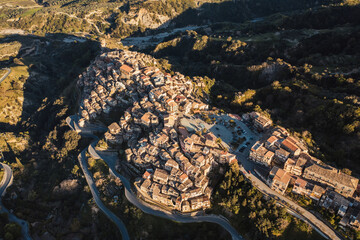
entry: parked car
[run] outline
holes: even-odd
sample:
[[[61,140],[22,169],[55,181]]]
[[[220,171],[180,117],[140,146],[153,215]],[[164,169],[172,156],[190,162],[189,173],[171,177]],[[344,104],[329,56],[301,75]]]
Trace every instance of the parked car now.
[[[241,147],[239,151],[242,152],[247,148],[243,146],[244,147]]]

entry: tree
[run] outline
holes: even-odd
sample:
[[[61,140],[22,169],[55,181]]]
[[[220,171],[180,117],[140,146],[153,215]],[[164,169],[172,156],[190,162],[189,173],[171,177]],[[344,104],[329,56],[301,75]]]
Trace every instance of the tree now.
[[[6,232],[4,238],[5,236],[5,240],[14,240],[14,236],[9,232]]]
[[[77,175],[79,168],[79,166],[78,165],[74,165],[73,170],[72,168],[72,173],[73,175]]]
[[[251,219],[255,219],[256,217],[256,212],[250,212],[249,217]]]
[[[355,129],[355,126],[351,124],[346,124],[348,125],[345,125],[343,129],[344,133],[349,134],[353,133]]]
[[[15,239],[19,238],[21,235],[21,229],[20,225],[19,225],[16,223],[10,223],[5,225],[4,229],[6,233],[5,232],[5,239],[9,239],[6,236],[7,234],[9,238],[10,239]],[[11,234],[8,234],[9,233]]]
[[[347,168],[343,168],[341,171],[346,174],[351,176],[352,172],[351,170]]]
[[[65,145],[66,150],[69,151],[76,149],[78,145],[78,143],[81,137],[80,136],[77,132],[70,130],[64,134],[64,139],[66,140]]]

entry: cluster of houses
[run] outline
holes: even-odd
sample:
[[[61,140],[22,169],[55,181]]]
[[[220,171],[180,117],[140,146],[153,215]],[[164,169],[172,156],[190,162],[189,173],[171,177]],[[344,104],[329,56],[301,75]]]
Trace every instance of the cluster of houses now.
[[[164,127],[161,133],[157,134],[160,138],[164,137],[167,139],[166,144],[159,146],[153,139],[149,133],[149,139],[142,138],[139,142],[138,146],[134,148],[128,148],[126,151],[127,160],[133,163],[136,167],[145,171],[141,181],[138,181],[138,187],[143,195],[148,198],[166,205],[168,207],[184,212],[194,211],[209,208],[212,189],[209,185],[211,179],[208,176],[209,172],[220,164],[229,164],[237,162],[235,155],[223,150],[218,144],[217,138],[210,132],[199,135],[195,133],[189,133],[184,126],[178,125],[171,129]]]
[[[344,226],[350,226],[360,230],[360,208],[358,208],[357,193],[359,179],[346,174],[335,168],[325,164],[309,154],[306,146],[298,139],[290,135],[287,130],[281,127],[271,127],[271,120],[255,112],[246,115],[246,119],[251,122],[258,128],[265,130],[263,139],[257,142],[250,148],[249,159],[266,167],[266,168],[255,167],[255,172],[274,190],[284,195],[288,187],[292,185],[292,192],[298,194],[307,196],[314,200],[321,206],[336,212],[339,216],[343,217],[340,223]]]
[[[144,54],[128,51],[116,51],[102,54],[80,77],[78,84],[83,90],[83,100],[81,106],[81,124],[96,120],[101,116],[108,115],[113,111],[125,111],[121,118],[108,126],[108,130],[105,134],[105,139],[109,145],[116,146],[126,144],[127,148],[125,152],[127,161],[142,174],[141,179],[137,179],[135,185],[139,193],[148,200],[179,211],[186,212],[209,208],[212,191],[210,184],[209,171],[220,164],[228,164],[236,161],[235,155],[231,154],[222,148],[216,136],[209,132],[194,133],[190,134],[185,127],[180,125],[180,121],[183,115],[195,112],[208,110],[208,105],[199,100],[193,92],[194,85],[201,84],[185,77],[179,73],[172,75],[164,73],[154,66],[157,60]]]

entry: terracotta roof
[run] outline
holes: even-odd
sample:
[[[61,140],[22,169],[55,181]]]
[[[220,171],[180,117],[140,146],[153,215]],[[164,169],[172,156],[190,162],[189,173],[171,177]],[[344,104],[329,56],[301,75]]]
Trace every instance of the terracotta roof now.
[[[288,139],[285,139],[282,143],[282,145],[291,151],[294,152],[299,149],[296,145],[287,138]]]
[[[274,152],[270,151],[266,152],[267,153],[263,156],[266,158],[270,158],[274,156]]]
[[[271,144],[272,144],[278,140],[279,139],[275,136],[272,136],[268,138],[267,141],[268,142]]]
[[[143,178],[147,178],[151,176],[151,175],[152,174],[147,171],[145,171],[144,175],[143,173]]]
[[[180,180],[184,181],[189,178],[188,177],[185,173],[184,173],[180,176]]]
[[[119,127],[118,123],[114,122],[110,125],[108,126],[110,127],[108,127],[110,131],[115,131],[120,130],[120,125]]]
[[[288,184],[291,178],[291,176],[282,169],[278,168],[279,167],[274,167],[272,171],[273,172],[275,173],[273,180],[280,182],[286,184],[284,185]]]
[[[121,70],[125,71],[129,73],[134,70],[133,68],[125,64],[124,64],[120,67],[120,71]]]
[[[295,180],[295,185],[302,188],[305,188],[307,184],[307,181],[303,179],[299,178],[297,178],[296,182]]]

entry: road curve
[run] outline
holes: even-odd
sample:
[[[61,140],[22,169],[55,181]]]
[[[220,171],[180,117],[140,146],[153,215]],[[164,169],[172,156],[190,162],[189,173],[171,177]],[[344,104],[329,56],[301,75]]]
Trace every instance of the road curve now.
[[[250,137],[249,145],[244,152],[235,151],[234,154],[236,154],[239,164],[240,170],[245,176],[245,177],[251,181],[253,186],[257,188],[262,193],[274,199],[287,209],[289,213],[301,220],[305,222],[309,223],[312,228],[323,236],[328,239],[337,240],[344,239],[338,233],[313,214],[300,206],[295,202],[287,197],[280,194],[273,190],[267,185],[263,182],[261,178],[254,172],[254,168],[256,165],[254,162],[248,159],[250,148],[259,138],[258,135],[253,133],[251,129],[249,129],[247,125],[240,121],[238,121],[242,129],[244,129],[249,135],[250,133],[249,139]]]
[[[123,221],[107,208],[101,200],[99,191],[97,189],[91,173],[88,168],[87,161],[85,154],[87,150],[86,148],[79,154],[78,158],[80,166],[84,174],[86,180],[90,189],[95,202],[101,211],[117,226],[122,236],[122,240],[130,240],[129,234]],[[96,142],[99,139],[94,135],[89,132],[91,131],[84,131],[77,125],[76,120],[78,120],[78,116],[71,116],[66,118],[66,121],[69,127],[74,131],[76,131],[85,136],[87,136],[95,139]],[[94,131],[102,131],[101,127],[98,129],[94,129]]]
[[[290,199],[274,191],[270,188],[263,182],[253,174],[246,174],[253,184],[259,190],[263,193],[275,199],[279,199],[287,205],[283,204],[286,208],[291,210],[296,213],[296,215],[292,214],[294,216],[308,223],[317,231],[323,233],[320,235],[324,236],[325,235],[327,239],[337,240],[341,240],[342,238],[341,236],[337,235],[335,231],[334,231],[327,225],[307,210],[300,206],[296,203]]]
[[[8,73],[6,73],[2,76],[0,80],[0,85],[1,83],[1,82],[5,80],[7,76],[11,73],[11,69],[9,68],[3,68],[8,71],[6,72]]]
[[[28,222],[18,218],[12,213],[2,204],[1,197],[5,195],[6,191],[7,188],[12,185],[13,179],[13,174],[11,169],[7,164],[1,163],[0,163],[2,168],[4,169],[4,175],[2,180],[0,184],[0,212],[5,213],[7,213],[9,221],[14,222],[20,225],[22,233],[23,239],[27,240],[31,240],[32,239],[29,233],[29,226]],[[11,72],[12,70],[9,68],[3,68],[8,71],[0,78],[0,84],[6,79]],[[0,157],[0,161],[2,159],[1,155]]]
[[[204,222],[208,222],[218,224],[221,226],[231,234],[233,240],[244,240],[231,225],[225,217],[221,216],[214,215],[196,216],[192,216],[180,214],[176,214],[160,210],[156,210],[149,204],[137,198],[131,188],[131,185],[127,178],[118,173],[115,169],[114,161],[98,153],[94,148],[99,139],[98,137],[90,133],[90,131],[84,131],[84,133],[80,130],[87,130],[85,129],[81,129],[75,121],[79,118],[76,116],[71,116],[66,119],[67,123],[71,129],[77,131],[82,134],[92,138],[95,140],[88,146],[88,151],[93,158],[105,160],[104,161],[108,164],[111,174],[121,180],[125,188],[125,196],[128,200],[130,202],[141,210],[145,213],[156,216],[179,222],[185,223]],[[97,191],[95,186],[88,183],[92,193]],[[82,166],[84,173],[88,170],[85,164]],[[93,128],[97,131],[101,131],[101,127],[99,129]],[[91,178],[91,174],[85,179]],[[85,150],[81,153],[85,155]],[[85,159],[81,158],[82,161],[78,160],[81,162]]]
[[[327,236],[324,238],[335,240],[340,240],[343,238],[336,233],[336,232],[310,212],[296,203],[290,199],[280,194],[273,190],[267,185],[257,176],[253,174],[253,170],[249,168],[245,168],[244,166],[248,160],[238,157],[238,158],[243,164],[239,167],[244,174],[260,192],[282,203],[285,208],[289,209],[296,214],[291,214],[294,216],[310,224],[312,228],[318,232],[323,236]],[[250,169],[250,173],[248,172]]]
[[[125,195],[128,201],[130,202],[144,212],[144,213],[168,219],[174,221],[185,223],[204,222],[208,222],[217,224],[223,227],[227,231],[229,232],[233,240],[242,240],[243,238],[238,233],[231,225],[225,217],[211,214],[212,215],[191,216],[188,214],[182,214],[180,213],[176,214],[163,210],[155,209],[149,204],[139,199],[136,195],[131,188],[131,184],[128,179],[123,176],[116,171],[115,166],[115,161],[109,157],[103,155],[97,152],[95,149],[96,144],[98,140],[96,136],[94,141],[89,145],[88,151],[91,156],[96,159],[101,159],[105,161],[109,167],[111,174],[115,177],[119,178],[122,182],[125,188]]]
[[[29,233],[29,226],[28,222],[18,218],[12,213],[7,209],[5,207],[0,200],[0,212],[8,214],[8,218],[10,222],[14,222],[20,225],[22,233],[23,239],[27,240],[31,240],[31,237]],[[1,201],[1,197],[5,195],[6,191],[7,188],[12,185],[13,179],[13,174],[11,169],[7,164],[1,163],[0,163],[2,167],[4,170],[4,174],[3,178],[1,182],[0,193],[0,199]]]
[[[119,230],[120,230],[122,237],[123,240],[130,240],[129,234],[123,221],[107,208],[101,200],[99,191],[97,189],[94,181],[92,175],[88,169],[87,163],[86,161],[87,159],[85,155],[86,149],[85,149],[79,154],[78,159],[81,167],[84,173],[87,182],[90,188],[93,197],[95,201],[95,202],[100,209],[111,221],[115,223]]]

